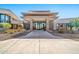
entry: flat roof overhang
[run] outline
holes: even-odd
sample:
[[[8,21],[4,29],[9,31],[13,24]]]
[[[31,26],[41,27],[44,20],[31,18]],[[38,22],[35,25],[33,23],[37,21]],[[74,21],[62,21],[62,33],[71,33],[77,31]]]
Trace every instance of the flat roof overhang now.
[[[25,16],[52,16],[54,14],[22,14]]]

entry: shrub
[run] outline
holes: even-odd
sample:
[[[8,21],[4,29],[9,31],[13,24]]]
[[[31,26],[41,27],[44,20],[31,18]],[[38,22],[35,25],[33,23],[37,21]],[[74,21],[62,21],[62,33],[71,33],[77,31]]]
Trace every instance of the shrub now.
[[[0,27],[6,29],[7,29],[11,28],[11,24],[9,23],[0,23]]]

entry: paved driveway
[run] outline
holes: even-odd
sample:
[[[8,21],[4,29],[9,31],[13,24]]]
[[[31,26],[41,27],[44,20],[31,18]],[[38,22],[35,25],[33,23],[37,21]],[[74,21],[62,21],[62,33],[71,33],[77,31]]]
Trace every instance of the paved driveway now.
[[[51,34],[46,31],[40,30],[35,30],[33,31],[25,36],[24,36],[20,38],[27,39],[25,38],[32,39],[62,39],[62,37],[55,36]]]
[[[34,31],[28,34],[28,35],[13,39],[6,40],[4,41],[0,41],[0,53],[4,53],[2,54],[7,53],[42,53],[40,54],[45,53],[79,53],[79,41],[75,41],[70,39],[64,39],[64,38],[52,35],[45,31]],[[42,39],[39,39],[40,38]]]

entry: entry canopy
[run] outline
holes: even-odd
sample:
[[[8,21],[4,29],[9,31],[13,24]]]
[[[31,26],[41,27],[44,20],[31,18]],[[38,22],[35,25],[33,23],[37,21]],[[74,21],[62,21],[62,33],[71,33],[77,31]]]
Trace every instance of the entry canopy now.
[[[26,12],[21,13],[26,16],[48,16],[57,15],[59,13],[55,12],[45,11],[30,11],[26,13]]]
[[[27,20],[40,21],[53,20],[58,18],[57,14],[59,13],[56,12],[44,11],[30,11],[26,13],[25,12],[21,13],[23,14],[23,17],[21,17],[25,20],[26,20],[29,19]]]

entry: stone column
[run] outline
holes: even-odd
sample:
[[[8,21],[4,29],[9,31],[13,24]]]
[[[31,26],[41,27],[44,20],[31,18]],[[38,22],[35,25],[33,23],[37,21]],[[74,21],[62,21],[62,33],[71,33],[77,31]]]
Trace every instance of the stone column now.
[[[30,24],[30,31],[34,30],[33,29],[33,23],[31,19]]]
[[[46,30],[49,31],[49,20],[46,20]]]

